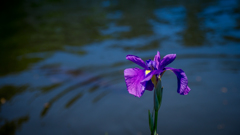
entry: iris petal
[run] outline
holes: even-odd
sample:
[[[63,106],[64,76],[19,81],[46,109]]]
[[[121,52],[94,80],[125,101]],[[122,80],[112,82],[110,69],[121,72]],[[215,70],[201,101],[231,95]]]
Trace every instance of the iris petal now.
[[[154,60],[156,64],[156,68],[159,69],[160,69],[160,64],[161,60],[160,53],[158,50],[157,55],[155,55]]]
[[[176,56],[176,54],[169,54],[167,55],[162,59],[160,64],[159,69],[162,69],[169,64],[175,60]]]
[[[142,84],[143,83],[150,80],[154,74],[155,75],[159,74],[164,70],[152,70],[151,72],[146,75],[146,77],[142,80]]]
[[[151,80],[147,81],[146,84],[145,89],[151,91],[154,89],[154,85]]]
[[[166,67],[165,70],[170,70],[174,72],[177,77],[178,82],[178,86],[177,91],[180,95],[187,95],[191,89],[188,87],[188,80],[186,75],[182,69],[175,69],[170,67]]]
[[[146,88],[144,89],[151,91],[153,90],[154,86],[153,82],[151,81],[153,80],[150,80],[146,82]],[[151,70],[145,70],[145,76],[151,72]],[[145,82],[144,81],[144,83],[145,83]]]
[[[187,95],[190,91],[191,90],[187,85],[187,87],[184,91],[183,95]]]
[[[148,69],[147,65],[145,63],[142,59],[137,56],[133,55],[128,55],[127,54],[126,59],[131,61],[146,69]]]
[[[124,70],[124,75],[127,88],[128,92],[133,95],[139,97],[141,97],[144,92],[145,88],[145,86],[146,82],[142,83],[141,82],[145,77],[145,70],[137,68],[129,68]]]

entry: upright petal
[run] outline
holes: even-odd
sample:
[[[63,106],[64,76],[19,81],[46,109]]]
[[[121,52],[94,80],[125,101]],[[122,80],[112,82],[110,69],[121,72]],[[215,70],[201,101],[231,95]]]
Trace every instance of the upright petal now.
[[[158,50],[157,55],[155,55],[154,60],[156,64],[156,68],[159,69],[161,68],[159,68],[161,60],[160,53]]]
[[[162,69],[175,60],[176,56],[176,54],[169,54],[167,55],[162,59],[160,64],[159,69]]]
[[[128,55],[127,54],[126,59],[131,61],[146,69],[148,69],[147,65],[145,63],[142,59],[137,56],[133,55]]]
[[[151,59],[147,60],[146,59],[146,64],[149,70],[150,69],[156,69],[156,62],[151,60]]]
[[[176,75],[177,76],[178,84],[177,92],[182,95],[187,95],[191,89],[188,87],[188,80],[186,75],[182,69],[176,69],[168,67],[166,67],[165,70],[169,70],[173,71]]]
[[[144,70],[137,68],[129,68],[124,70],[124,75],[127,88],[128,92],[133,95],[139,97],[141,97],[144,92],[145,88],[145,84],[147,83],[140,83],[145,77],[145,70]]]

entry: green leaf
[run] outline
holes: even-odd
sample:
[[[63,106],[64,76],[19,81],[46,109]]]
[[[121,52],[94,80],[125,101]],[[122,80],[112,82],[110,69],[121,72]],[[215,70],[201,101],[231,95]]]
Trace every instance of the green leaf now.
[[[157,89],[155,87],[154,94],[154,108],[155,110],[159,110],[160,105],[159,107],[159,101],[157,95]]]
[[[150,112],[150,110],[148,110],[149,120],[149,127],[152,134],[153,131],[153,120],[152,116]]]
[[[163,88],[161,84],[161,80],[158,80],[157,86],[156,89],[156,93],[158,100],[159,107],[160,109],[162,98],[162,96]]]

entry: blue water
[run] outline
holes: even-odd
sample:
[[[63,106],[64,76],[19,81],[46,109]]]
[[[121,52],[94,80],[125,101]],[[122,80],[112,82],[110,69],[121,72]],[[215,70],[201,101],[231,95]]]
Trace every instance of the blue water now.
[[[166,72],[161,80],[164,88],[162,105],[159,112],[158,125],[158,135],[165,135],[239,135],[240,115],[240,84],[238,79],[240,71],[240,1],[235,0],[184,1],[158,1],[154,0],[122,1],[115,0],[109,1],[73,1],[55,0],[35,1],[19,1],[13,6],[9,3],[3,3],[1,10],[1,23],[0,54],[1,58],[0,75],[0,134],[33,135],[51,135],[82,134],[117,135],[130,134],[141,135],[150,134],[148,123],[148,110],[153,108],[153,92],[146,91],[140,99],[128,93],[124,80],[123,71],[127,68],[141,67],[125,59],[126,55],[130,54],[139,56],[144,60],[152,59],[159,50],[162,57],[168,54],[177,54],[177,58],[168,67],[180,68],[184,70],[187,76],[191,90],[187,97],[177,94],[177,77],[171,72]]]

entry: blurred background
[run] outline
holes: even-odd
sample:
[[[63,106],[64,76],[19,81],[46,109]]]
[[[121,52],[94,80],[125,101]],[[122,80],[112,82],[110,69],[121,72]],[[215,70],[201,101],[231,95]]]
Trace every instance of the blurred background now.
[[[177,93],[177,80],[176,75],[169,71],[165,73],[162,80],[164,91],[162,105],[159,112],[158,125],[158,135],[240,135],[240,85],[239,81],[240,73],[240,1],[234,0],[197,0],[193,1],[185,0],[87,0],[20,0],[10,1],[4,0],[0,5],[0,135],[51,135],[55,134],[60,135],[145,135],[150,134],[148,123],[148,109],[153,110],[153,92],[146,91],[140,99],[128,93],[123,74],[124,69],[138,67],[140,66],[125,59],[126,55],[131,54],[139,56],[144,60],[152,59],[159,50],[162,57],[168,54],[177,54],[177,58],[168,66],[183,69],[188,76],[190,92],[186,97]]]

